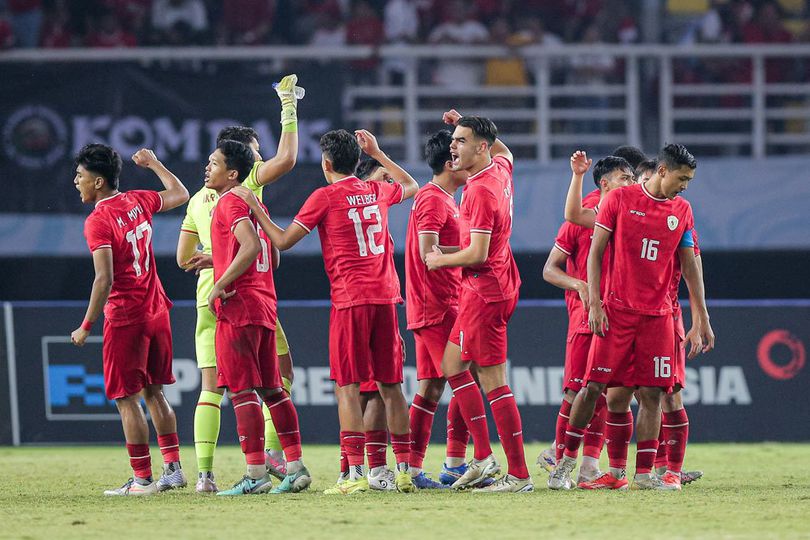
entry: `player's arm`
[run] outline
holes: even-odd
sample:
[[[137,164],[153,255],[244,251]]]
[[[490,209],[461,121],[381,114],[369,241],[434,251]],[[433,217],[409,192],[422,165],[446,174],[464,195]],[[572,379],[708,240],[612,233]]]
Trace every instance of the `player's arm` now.
[[[89,334],[93,323],[100,317],[110,292],[113,281],[113,257],[111,248],[99,248],[92,252],[95,274],[88,307],[82,325],[71,333],[71,340],[74,345],[83,346]]]
[[[695,255],[693,246],[679,248],[678,252],[683,276],[689,291],[692,325],[686,336],[686,340],[691,346],[687,357],[691,359],[701,352],[707,352],[713,349],[715,340],[705,300],[705,290],[700,263]]]
[[[179,267],[186,270],[189,267],[190,259],[198,253],[199,238],[197,234],[185,230],[181,230],[178,240],[176,251],[176,261]]]
[[[236,291],[225,292],[225,289],[247,270],[256,260],[261,250],[261,245],[257,233],[248,219],[243,219],[234,226],[233,233],[239,245],[239,249],[227,269],[215,283],[208,299],[208,307],[215,314],[215,301],[218,297],[224,302],[236,293]]]
[[[358,143],[362,151],[370,157],[377,160],[389,173],[394,181],[401,185],[403,190],[402,200],[408,199],[414,196],[418,190],[419,186],[415,179],[395,162],[391,159],[380,149],[375,136],[366,130],[357,130],[355,133]]]
[[[591,331],[599,336],[604,337],[605,333],[609,328],[608,320],[601,303],[601,292],[600,287],[602,272],[602,266],[603,256],[608,242],[612,235],[610,231],[601,227],[595,227],[587,262],[588,293],[590,301],[589,320],[589,326]]]
[[[568,259],[569,255],[556,246],[551,249],[543,269],[542,274],[544,280],[552,285],[565,290],[572,290],[577,292],[582,302],[585,309],[589,310],[589,296],[588,285],[586,282],[569,275],[565,271],[565,266]]]
[[[453,253],[443,253],[437,244],[431,248],[434,251],[425,255],[425,261],[429,270],[435,270],[448,267],[462,267],[477,266],[487,261],[491,237],[491,233],[473,232],[470,235],[470,245]]]
[[[293,74],[284,77],[275,88],[281,102],[281,120],[282,128],[277,151],[275,156],[262,163],[257,170],[256,180],[259,186],[273,183],[285,174],[291,171],[296,164],[298,151],[297,114],[297,100],[294,95],[294,88],[297,82],[297,76]]]
[[[592,159],[589,159],[584,151],[576,151],[572,156],[570,161],[572,172],[572,176],[566,198],[564,214],[565,220],[578,225],[589,228],[594,228],[595,224],[596,212],[592,209],[582,207],[582,194],[583,178],[585,174],[589,169],[592,163]]]
[[[272,246],[280,251],[284,251],[291,248],[305,236],[310,232],[294,222],[286,229],[282,229],[269,218],[261,208],[254,194],[248,189],[242,186],[238,186],[232,189],[232,192],[247,203],[256,218],[259,225],[271,241]]]
[[[274,246],[272,246],[271,256],[271,260],[273,268],[273,270],[277,270],[280,265],[280,261],[281,257],[280,250]]]
[[[501,156],[505,158],[511,163],[513,163],[513,155],[509,149],[501,140],[496,138],[496,139],[490,149],[490,155],[494,158],[498,156]],[[463,117],[455,108],[443,113],[442,119],[445,123],[456,127],[458,121]]]
[[[149,149],[141,149],[132,156],[133,160],[138,166],[152,170],[159,178],[165,189],[162,191],[158,192],[162,200],[161,213],[177,207],[185,203],[189,200],[189,192],[176,176],[159,161],[153,151]]]

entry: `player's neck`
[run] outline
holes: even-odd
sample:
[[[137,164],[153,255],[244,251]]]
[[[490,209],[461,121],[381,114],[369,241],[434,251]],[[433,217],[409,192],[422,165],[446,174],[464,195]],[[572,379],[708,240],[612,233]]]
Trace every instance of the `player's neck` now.
[[[225,185],[219,188],[215,188],[216,193],[217,191],[218,196],[222,196],[225,193],[229,191],[240,184],[239,182],[233,182]]]
[[[115,196],[119,194],[119,190],[109,190],[105,191],[101,191],[97,192],[96,197],[93,204],[97,204],[104,200],[108,199]]]
[[[350,177],[355,176],[353,175],[340,173],[332,172],[327,174],[327,184],[334,184],[343,180]]]
[[[471,177],[477,174],[486,168],[492,163],[492,159],[490,154],[486,152],[477,162],[477,163],[467,170],[469,176]]]
[[[457,188],[453,183],[449,175],[442,174],[440,175],[434,175],[431,182],[439,187],[448,194],[452,196]]]
[[[664,199],[666,197],[662,189],[662,181],[663,179],[660,175],[656,174],[644,183],[643,186],[650,195],[656,198]]]

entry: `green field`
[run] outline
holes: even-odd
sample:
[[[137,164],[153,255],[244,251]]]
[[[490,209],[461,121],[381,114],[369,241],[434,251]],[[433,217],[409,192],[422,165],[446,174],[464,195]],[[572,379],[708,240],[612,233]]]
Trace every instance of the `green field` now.
[[[424,491],[416,494],[372,493],[348,497],[323,496],[320,492],[333,484],[336,476],[336,446],[305,446],[305,459],[314,476],[311,492],[285,496],[260,495],[229,499],[196,495],[193,487],[148,498],[105,498],[101,490],[120,485],[130,475],[125,449],[121,447],[56,447],[0,448],[0,538],[30,539],[49,538],[275,538],[293,539],[440,538],[612,538],[810,538],[810,444],[695,444],[689,446],[688,466],[705,470],[705,478],[678,493],[646,492],[550,492],[546,487],[546,473],[535,472],[535,494],[494,495]],[[238,447],[222,447],[217,454],[217,478],[222,488],[241,477],[244,465]],[[432,445],[426,464],[439,468],[443,447]],[[187,471],[195,475],[193,448],[187,445],[182,453]],[[527,445],[527,458],[533,463],[541,445]],[[153,446],[153,459],[160,456]]]

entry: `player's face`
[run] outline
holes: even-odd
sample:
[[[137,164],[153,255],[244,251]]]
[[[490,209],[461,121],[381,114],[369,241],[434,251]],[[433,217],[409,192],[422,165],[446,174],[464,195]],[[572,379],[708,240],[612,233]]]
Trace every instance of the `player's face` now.
[[[471,128],[460,126],[456,126],[452,138],[450,149],[452,164],[452,169],[456,171],[463,170],[468,170],[472,168],[476,165],[477,159],[485,149],[486,145],[477,140]]]
[[[209,157],[209,161],[205,171],[205,187],[216,190],[226,185],[229,181],[229,176],[227,167],[225,161],[225,157],[218,148]]]
[[[82,203],[90,203],[95,201],[96,189],[97,180],[98,176],[93,174],[81,165],[78,165],[75,172],[74,183],[75,187],[79,191]]]
[[[262,157],[260,153],[260,146],[258,141],[256,138],[252,138],[249,146],[253,152],[255,161],[261,161]]]
[[[602,177],[605,185],[604,191],[608,192],[616,188],[628,186],[633,184],[635,180],[634,174],[628,169],[617,169]]]
[[[640,171],[638,176],[637,179],[637,183],[644,183],[650,179],[653,175],[655,170],[649,169],[646,170]]]
[[[663,178],[661,186],[664,195],[669,199],[674,199],[677,195],[686,190],[689,183],[694,177],[696,171],[685,165],[677,169],[668,169],[662,166],[663,172]],[[659,168],[659,173],[662,171]]]

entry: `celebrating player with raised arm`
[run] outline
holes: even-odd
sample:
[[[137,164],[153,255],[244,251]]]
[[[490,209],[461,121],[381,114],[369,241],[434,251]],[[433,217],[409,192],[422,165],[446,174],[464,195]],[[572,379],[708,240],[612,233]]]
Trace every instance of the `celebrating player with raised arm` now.
[[[483,400],[470,371],[470,362],[476,362],[481,386],[487,394],[500,438],[508,459],[509,473],[479,492],[525,492],[534,490],[525,461],[521,418],[513,395],[506,379],[507,325],[517,305],[520,277],[509,244],[512,228],[513,190],[511,151],[497,138],[497,128],[489,119],[475,116],[463,117],[454,109],[444,114],[444,121],[455,126],[451,148],[454,170],[467,172],[468,176],[460,207],[460,251],[445,253],[437,246],[425,257],[428,269],[462,267],[462,275],[458,315],[444,354],[442,368],[466,421],[474,443],[474,457],[467,470],[452,486],[457,489],[480,486],[485,479],[498,473],[500,468],[491,450]]]
[[[546,464],[549,470],[562,458],[566,423],[575,397],[583,385],[592,338],[587,316],[589,305],[587,277],[587,261],[593,230],[566,221],[560,228],[543,270],[543,279],[549,283],[565,290],[565,300],[569,318],[565,358],[565,373],[563,381],[563,398],[556,422],[556,447],[553,459],[544,458],[542,453],[538,461],[541,465]],[[580,468],[578,482],[588,482],[599,477],[598,463],[604,440],[605,400],[600,396],[594,416],[585,434],[583,464]],[[633,172],[631,166],[622,158],[610,156],[598,161],[593,171],[593,178],[602,197],[612,190],[633,184]],[[571,168],[575,175],[583,175],[588,169],[590,162],[584,152],[576,151],[571,159]],[[589,196],[584,204],[595,207],[599,200]]]
[[[186,486],[186,479],[181,467],[175,415],[163,392],[162,385],[175,383],[172,371],[172,344],[169,311],[171,304],[158,277],[152,247],[152,216],[156,213],[170,210],[186,202],[189,196],[185,187],[156,157],[151,150],[141,149],[132,158],[137,165],[152,170],[159,178],[165,189],[159,192],[147,190],[118,191],[122,163],[119,155],[110,146],[91,144],[82,148],[75,159],[76,171],[74,181],[83,203],[96,205],[85,222],[84,234],[93,257],[95,275],[89,305],[83,322],[70,336],[76,346],[83,346],[94,323],[104,309],[103,358],[105,391],[108,399],[114,399],[120,413],[133,475],[121,488],[105,491],[105,495],[150,495],[160,491]],[[158,443],[164,459],[163,475],[153,482],[148,441],[149,429],[140,402],[144,398],[158,436]]]
[[[202,376],[202,387],[195,412],[194,435],[199,475],[196,488],[198,492],[217,492],[213,471],[214,454],[219,434],[220,420],[220,406],[223,390],[217,387],[214,338],[216,322],[214,314],[208,309],[207,300],[214,282],[211,253],[211,216],[218,199],[217,191],[203,186],[190,200],[181,228],[177,248],[177,264],[186,270],[199,272],[196,294],[197,318],[195,334],[196,355]],[[257,132],[250,127],[234,126],[223,128],[217,136],[217,144],[223,140],[235,140],[250,146],[256,160],[248,176],[242,183],[261,200],[264,186],[276,181],[293,168],[297,160],[298,145],[296,101],[293,91],[298,77],[293,74],[284,77],[276,87],[282,106],[281,134],[276,155],[264,162],[261,157]],[[268,409],[263,407],[265,422],[266,463],[271,474],[282,480],[287,473],[280,442]],[[290,393],[293,377],[292,362],[286,338],[280,323],[276,321],[276,345],[284,387]],[[274,256],[274,267],[277,260]]]
[[[267,492],[271,486],[270,476],[266,470],[264,452],[264,420],[262,414],[262,401],[267,405],[278,432],[287,461],[287,475],[273,493],[297,492],[307,488],[312,480],[303,463],[297,413],[288,393],[283,387],[279,370],[275,336],[277,306],[271,259],[272,245],[258,227],[255,215],[243,200],[231,193],[249,174],[255,163],[254,151],[239,141],[223,140],[211,155],[206,170],[206,185],[220,195],[211,220],[211,238],[215,281],[208,298],[208,306],[217,316],[215,343],[217,366],[217,387],[228,389],[235,413],[240,442],[247,461],[247,474],[228,491],[220,491],[217,495],[241,495]],[[260,203],[256,212],[265,215],[266,210]]]
[[[401,390],[403,359],[402,339],[399,334],[395,304],[402,301],[389,242],[388,209],[415,194],[419,186],[414,179],[380,150],[374,135],[361,129],[353,135],[343,130],[326,132],[321,138],[322,168],[328,185],[317,189],[306,201],[291,225],[285,231],[265,216],[259,216],[259,223],[279,250],[289,249],[317,226],[319,232],[326,271],[330,280],[332,301],[329,354],[332,379],[336,382],[342,444],[347,454],[350,468],[349,477],[336,491],[346,494],[367,489],[368,485],[363,466],[364,429],[359,397],[359,384],[371,377],[376,381],[385,404],[388,426],[397,463],[396,485],[401,492],[414,490],[409,468],[410,439],[407,403]],[[360,181],[354,174],[359,161],[361,149],[384,166],[396,183]],[[242,191],[242,195],[249,198],[250,194]]]
[[[609,410],[621,410],[628,405],[637,386],[640,403],[637,431],[638,446],[634,487],[640,489],[678,489],[661,481],[652,471],[660,427],[662,394],[674,385],[673,354],[675,346],[670,287],[673,271],[672,259],[678,256],[693,300],[693,326],[687,336],[692,357],[713,347],[714,338],[705,304],[702,283],[694,254],[693,219],[690,203],[676,195],[685,190],[695,174],[696,160],[683,145],[669,144],[659,154],[656,175],[646,183],[612,191],[601,204],[587,265],[590,304],[589,325],[595,336],[589,355],[585,388],[576,396],[566,430],[564,456],[548,480],[551,489],[568,489],[571,484],[570,477],[586,427],[592,416],[598,398],[608,385],[619,387],[608,398]],[[611,266],[604,292],[601,287],[603,256],[609,245]],[[623,481],[624,471],[611,466],[611,473],[617,484]]]

